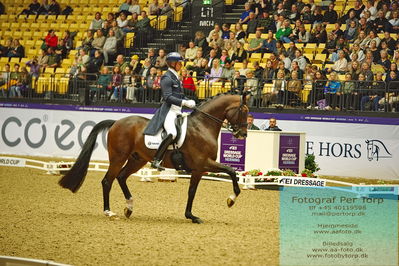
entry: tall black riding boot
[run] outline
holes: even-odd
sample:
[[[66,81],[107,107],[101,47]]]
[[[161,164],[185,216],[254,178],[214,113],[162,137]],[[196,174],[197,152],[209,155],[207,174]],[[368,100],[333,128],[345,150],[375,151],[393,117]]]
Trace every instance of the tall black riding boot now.
[[[173,143],[173,137],[170,133],[162,142],[159,147],[155,155],[153,162],[151,163],[151,167],[160,170],[160,171],[165,170],[165,168],[161,166],[161,163],[169,145]]]

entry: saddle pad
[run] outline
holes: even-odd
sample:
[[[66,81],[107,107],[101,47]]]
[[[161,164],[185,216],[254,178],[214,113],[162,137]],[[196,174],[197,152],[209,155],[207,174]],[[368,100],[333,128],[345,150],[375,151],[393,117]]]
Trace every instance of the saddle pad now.
[[[164,130],[164,128],[161,128],[157,133],[157,134],[153,136],[149,135],[145,135],[144,138],[145,146],[149,149],[158,149],[162,141],[162,133]],[[183,144],[186,136],[187,128],[187,115],[183,113],[183,123],[181,127],[181,133],[180,137],[177,141],[177,147],[180,148]],[[169,150],[173,149],[173,144],[168,147]]]

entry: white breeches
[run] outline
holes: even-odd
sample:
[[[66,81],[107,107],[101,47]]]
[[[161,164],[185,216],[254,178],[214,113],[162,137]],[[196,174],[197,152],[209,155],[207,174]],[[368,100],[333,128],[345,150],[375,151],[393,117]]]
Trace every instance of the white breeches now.
[[[177,132],[175,124],[176,117],[180,114],[181,114],[181,107],[173,105],[172,105],[165,119],[164,123],[164,127],[167,133],[167,134],[171,134],[173,137],[173,139],[175,139],[177,135]]]

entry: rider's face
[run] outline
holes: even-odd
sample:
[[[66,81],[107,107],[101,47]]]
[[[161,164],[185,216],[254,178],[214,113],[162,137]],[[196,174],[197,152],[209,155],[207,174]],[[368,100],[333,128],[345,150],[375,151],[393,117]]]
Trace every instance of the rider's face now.
[[[176,62],[175,69],[177,72],[181,70],[182,66],[182,62],[178,61],[180,62]]]

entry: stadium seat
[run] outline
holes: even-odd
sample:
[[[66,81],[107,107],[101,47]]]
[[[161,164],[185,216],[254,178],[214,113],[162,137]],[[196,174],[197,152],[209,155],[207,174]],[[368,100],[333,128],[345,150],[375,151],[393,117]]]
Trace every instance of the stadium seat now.
[[[260,53],[253,53],[250,55],[249,62],[251,62],[260,61],[262,58],[262,54]]]

